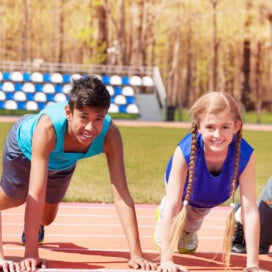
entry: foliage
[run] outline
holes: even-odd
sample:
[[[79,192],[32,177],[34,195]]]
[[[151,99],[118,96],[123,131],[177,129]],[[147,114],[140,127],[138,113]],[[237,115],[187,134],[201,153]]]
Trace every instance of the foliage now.
[[[165,192],[164,183],[164,172],[169,159],[173,152],[176,145],[183,136],[188,133],[188,129],[172,128],[142,127],[120,127],[124,145],[124,155],[127,178],[130,191],[136,203],[159,203]],[[71,182],[65,201],[95,202],[112,202],[112,198],[110,182],[105,156],[102,154],[94,157],[79,161],[74,175]],[[259,195],[265,183],[271,174],[271,158],[269,150],[272,150],[271,132],[249,131],[244,131],[244,138],[254,147],[256,154],[256,174],[257,194]],[[0,148],[1,154],[6,136],[12,124],[10,123],[1,123],[0,128],[2,132],[0,136]]]
[[[272,101],[270,71],[272,61],[271,56],[270,18],[272,13],[271,1],[259,0],[251,0],[252,5],[247,5],[247,0],[186,1],[176,0],[171,1],[159,0],[131,1],[120,0],[116,1],[112,0],[103,1],[67,0],[48,1],[44,0],[20,1],[13,0],[1,2],[0,13],[0,23],[1,27],[0,36],[1,43],[0,60],[31,61],[37,58],[50,62],[102,64],[143,66],[159,66],[169,99],[174,106],[189,107],[201,93],[207,92],[215,89],[224,90],[231,93],[240,100],[244,82],[243,67],[243,45],[245,40],[249,41],[250,51],[250,88],[249,93],[253,107]],[[217,85],[213,86],[215,55],[216,49],[218,54],[216,74],[217,74]],[[114,53],[109,53],[108,48],[114,48]],[[178,93],[172,90],[179,86]],[[175,84],[171,84],[171,79],[175,79]],[[215,9],[211,3],[217,3]],[[180,53],[175,58],[175,51]],[[258,90],[263,93],[260,97]]]

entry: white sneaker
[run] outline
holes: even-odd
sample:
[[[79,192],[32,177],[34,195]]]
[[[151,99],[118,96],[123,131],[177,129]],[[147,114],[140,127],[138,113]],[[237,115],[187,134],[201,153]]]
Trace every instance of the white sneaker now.
[[[193,254],[196,250],[198,246],[198,236],[196,232],[190,232],[192,233],[186,232],[184,231],[181,236],[178,243],[178,252],[184,254]]]

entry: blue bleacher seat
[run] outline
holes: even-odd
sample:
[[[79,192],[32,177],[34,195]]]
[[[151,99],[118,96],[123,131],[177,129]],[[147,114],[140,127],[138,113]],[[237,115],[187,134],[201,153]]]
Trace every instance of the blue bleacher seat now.
[[[20,110],[25,110],[26,108],[26,101],[18,101],[17,104],[17,108]]]
[[[115,86],[114,89],[114,94],[117,95],[122,94],[122,88],[119,86]]]
[[[4,109],[5,107],[5,101],[0,101],[0,109]]]
[[[114,102],[115,97],[113,96],[111,96],[110,101],[111,104],[115,104],[115,100]]]
[[[101,76],[102,82],[106,85],[110,85],[110,76],[108,75],[103,75]]]
[[[136,102],[136,98],[133,96],[126,96],[127,102],[127,104],[134,104]]]
[[[57,93],[61,93],[63,90],[63,85],[61,84],[56,84],[55,87],[55,92]]]
[[[19,82],[17,82],[13,85],[15,86],[15,91],[22,91],[22,88],[23,84]]]
[[[119,113],[127,113],[127,110],[126,105],[120,105],[119,108]]]
[[[47,104],[44,102],[38,102],[38,109],[40,110],[44,109]]]
[[[122,79],[122,84],[125,85],[130,85],[129,77],[127,76],[123,76]]]
[[[70,83],[71,81],[71,75],[69,74],[63,74],[63,83]]]
[[[43,73],[43,81],[49,83],[47,82],[51,82],[51,77],[49,73]]]
[[[54,101],[54,94],[50,93],[51,94],[46,94],[46,101],[50,102],[48,101]]]
[[[6,95],[6,99],[9,100],[13,100],[14,98],[14,92],[7,92],[5,93]]]
[[[42,92],[43,88],[43,85],[38,83],[36,84],[35,85],[35,91],[38,92]]]
[[[33,101],[34,99],[34,93],[26,93],[26,100],[29,101]]]
[[[3,77],[3,81],[9,81],[11,79],[10,74],[10,72],[3,72],[2,77]]]
[[[31,74],[27,72],[23,73],[23,81],[27,82],[30,81],[31,81]]]

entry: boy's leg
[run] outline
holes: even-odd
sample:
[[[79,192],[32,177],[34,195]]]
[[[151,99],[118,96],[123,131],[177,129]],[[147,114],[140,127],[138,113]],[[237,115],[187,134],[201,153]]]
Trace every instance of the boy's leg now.
[[[258,200],[258,208],[260,216],[260,243],[259,254],[266,254],[269,252],[269,248],[272,243],[272,232],[271,228],[272,222],[272,177],[270,177],[263,189],[262,193]],[[232,252],[237,253],[246,253],[246,247],[245,242],[243,236],[243,228],[241,220],[240,210],[240,206],[239,208],[235,213],[236,221],[236,225],[239,223],[240,227],[235,229],[234,238],[237,236],[242,237],[241,242],[237,241],[233,243]]]
[[[272,243],[272,227],[271,229],[272,223],[272,177],[270,177],[265,186],[263,189],[262,193],[258,200],[258,207],[260,215],[260,224],[261,228],[260,237],[260,248],[263,248],[267,250],[265,251],[269,251],[269,248]]]
[[[48,225],[52,223],[56,217],[58,211],[58,207],[59,203],[52,204],[50,203],[45,203],[43,215],[42,220],[43,225],[47,226]]]

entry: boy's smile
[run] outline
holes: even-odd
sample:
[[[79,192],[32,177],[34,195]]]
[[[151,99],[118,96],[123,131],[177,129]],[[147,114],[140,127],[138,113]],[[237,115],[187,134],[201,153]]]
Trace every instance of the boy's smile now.
[[[74,109],[73,114],[68,106],[68,104],[65,109],[68,122],[67,136],[65,141],[65,145],[67,149],[71,149],[75,151],[82,152],[82,148],[85,152],[90,145],[96,137],[100,134],[103,127],[104,119],[107,113],[107,109],[102,109],[86,107],[82,109]],[[73,149],[76,148],[76,150]]]

